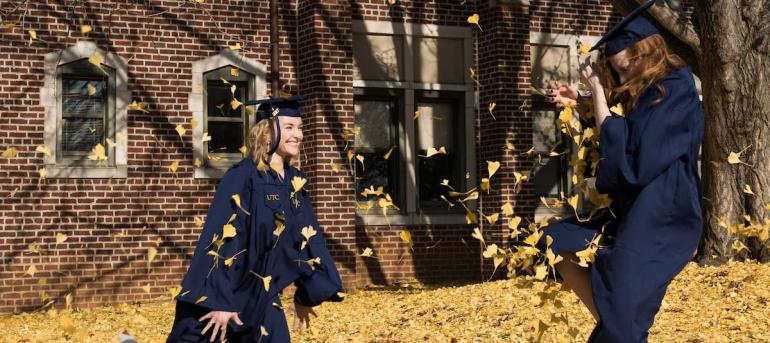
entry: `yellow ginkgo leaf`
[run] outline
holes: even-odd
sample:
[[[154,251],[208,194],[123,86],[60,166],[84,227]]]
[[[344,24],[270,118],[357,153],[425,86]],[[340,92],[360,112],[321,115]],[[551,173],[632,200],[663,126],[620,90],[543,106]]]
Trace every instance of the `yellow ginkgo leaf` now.
[[[64,242],[68,239],[68,236],[62,233],[57,233],[55,237],[56,243],[56,244],[60,244]]]
[[[386,160],[388,160],[395,149],[397,147],[393,146],[388,151],[383,157]]]
[[[104,73],[104,75],[108,73],[103,69],[101,65],[104,61],[103,57],[99,52],[95,52],[92,56],[89,57],[88,61],[98,69]]]
[[[735,253],[738,253],[742,251],[743,250],[748,250],[744,243],[737,239],[733,241],[732,246],[731,246]]]
[[[110,149],[116,147],[116,143],[109,138],[107,138],[105,139],[107,144]]]
[[[223,226],[223,232],[222,237],[223,239],[228,238],[234,237],[237,235],[236,228],[231,224],[227,224]]]
[[[46,168],[42,168],[38,170],[39,176],[40,179],[45,179],[47,175],[47,170]]]
[[[169,169],[172,173],[176,173],[176,172],[178,169],[179,165],[179,161],[173,161],[170,166],[169,164]]]
[[[191,119],[189,123],[191,129],[195,129],[199,124],[198,120],[194,119]]]
[[[193,163],[196,168],[201,168],[202,164],[202,161],[198,158],[196,158]]]
[[[544,264],[539,264],[534,268],[535,272],[535,278],[538,280],[544,280],[545,278],[548,274],[547,270],[547,266]]]
[[[146,284],[142,287],[142,288],[144,292],[149,294],[151,290],[150,284],[148,283]]]
[[[96,87],[95,87],[90,83],[88,83],[87,86],[87,93],[89,96],[93,96],[96,92]]]
[[[491,179],[493,175],[497,172],[501,165],[499,161],[487,161],[487,162],[489,177]]]
[[[728,162],[731,164],[740,164],[738,163],[746,164],[747,166],[751,166],[745,162],[741,160],[741,156],[743,152],[745,152],[750,146],[751,148],[751,144],[750,144],[740,151],[736,153],[737,152],[730,152],[728,156]]]
[[[231,200],[235,203],[236,207],[245,213],[245,214],[250,215],[250,212],[243,208],[241,204],[241,200],[240,195],[236,193],[231,196]],[[235,219],[235,215],[234,213],[231,217],[230,222]]]
[[[269,336],[269,334],[265,327],[260,325],[260,335],[263,336]]]
[[[4,158],[12,158],[17,156],[18,152],[18,150],[14,147],[9,147],[11,148],[7,148],[0,156],[1,156]]]
[[[88,159],[92,160],[101,161],[107,160],[106,151],[103,145],[99,144],[92,149],[92,150],[90,155],[88,155]]]
[[[204,222],[202,218],[198,216],[195,216],[194,218],[194,222],[196,227],[202,227],[204,224]]]
[[[496,120],[496,118],[493,113],[494,108],[495,110],[496,105],[497,104],[493,102],[488,104],[488,111],[494,120]]]
[[[580,55],[586,55],[590,54],[590,50],[592,49],[592,46],[587,44],[580,44],[578,51]]]
[[[291,181],[292,186],[294,191],[292,192],[295,193],[300,192],[307,182],[307,180],[306,179],[299,176],[294,176]]]
[[[411,233],[407,230],[403,230],[399,232],[399,236],[402,241],[406,243],[411,247],[413,244]]]
[[[186,130],[183,125],[179,124],[180,125],[177,125],[175,129],[180,137],[183,137],[185,135],[186,131]]]
[[[202,296],[195,301],[195,304],[198,304],[205,301],[207,298],[207,296],[203,295],[205,296]]]
[[[485,258],[491,258],[497,254],[498,252],[498,246],[495,244],[491,244],[487,246],[484,252],[482,252],[482,256]]]
[[[473,229],[472,237],[478,240],[482,243],[485,243],[485,241],[481,232],[479,228],[477,227]]]
[[[310,238],[317,234],[317,231],[311,226],[306,226],[301,229],[301,234],[308,242],[310,239]]]
[[[624,109],[621,103],[619,103],[614,106],[610,108],[610,111],[621,117],[625,115],[624,113]]]
[[[25,273],[30,276],[34,277],[35,274],[38,270],[35,265],[30,265]]]
[[[243,155],[246,155],[247,154],[249,150],[247,146],[243,145],[245,146],[243,146],[239,148],[239,152]]]
[[[498,221],[499,217],[499,213],[495,213],[489,216],[485,216],[490,225],[493,225]]]
[[[476,25],[479,29],[481,31],[483,31],[480,25],[479,24],[480,18],[478,14],[474,13],[474,14],[468,17],[467,20],[468,23]]]
[[[239,108],[242,104],[241,102],[236,99],[232,99],[230,103],[232,109],[235,110]]]
[[[228,47],[232,50],[240,50],[242,47],[240,43],[241,42],[237,42],[233,45],[231,45]]]
[[[38,39],[37,36],[36,31],[32,30],[28,30],[28,31],[30,38],[30,43],[29,41],[30,45],[32,41]]]
[[[141,111],[146,113],[147,112],[148,104],[144,102],[139,102],[138,104],[135,100],[130,104],[128,105],[128,109],[131,110],[136,110]]]
[[[256,276],[262,280],[264,289],[267,293],[269,291],[270,285],[272,278],[272,276],[262,276],[253,271],[250,271],[250,273]]]
[[[237,68],[231,67],[230,70],[230,75],[236,77],[240,76],[239,75],[239,69]]]
[[[419,118],[421,114],[420,110],[416,110],[414,113],[413,118],[415,120]]]
[[[210,136],[209,136],[208,132],[204,132],[201,139],[201,142],[206,142],[211,141],[212,137]]]
[[[507,202],[501,206],[501,210],[503,215],[507,217],[513,215],[514,211],[512,204],[508,202]]]
[[[748,184],[745,184],[743,190],[744,193],[750,194],[754,195],[754,194],[751,188]]]
[[[358,154],[357,153],[355,157],[360,163],[363,171],[364,169],[365,171],[365,166],[364,161],[365,159],[363,155]]]
[[[89,25],[81,25],[80,27],[82,35],[88,33],[92,31],[92,27]]]
[[[373,254],[373,250],[370,248],[368,247],[363,250],[363,251],[360,255],[361,257],[365,257],[374,258]]]
[[[442,146],[437,149],[432,147],[431,147],[427,149],[426,157],[428,157],[428,158],[438,154],[447,154],[447,152],[444,146]]]

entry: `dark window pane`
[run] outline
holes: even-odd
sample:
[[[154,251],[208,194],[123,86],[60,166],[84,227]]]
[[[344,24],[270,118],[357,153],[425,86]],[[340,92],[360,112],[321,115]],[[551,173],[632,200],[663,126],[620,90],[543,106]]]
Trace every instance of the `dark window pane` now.
[[[569,137],[562,133],[557,125],[558,111],[553,104],[534,100],[533,105],[533,136],[534,152],[542,156],[540,163],[535,165],[533,173],[533,179],[535,194],[549,198],[559,198],[561,192],[568,193],[568,186],[571,181],[567,160],[570,155],[569,151],[560,158],[548,156],[551,151],[561,153],[568,149],[571,141]]]
[[[363,202],[376,199],[371,196],[362,196],[361,192],[370,187],[377,189],[383,186],[383,191],[388,194],[397,202],[397,187],[396,183],[398,162],[400,158],[396,146],[396,134],[395,119],[397,111],[397,103],[396,99],[384,97],[386,98],[357,98],[354,105],[355,113],[355,126],[361,130],[355,137],[354,148],[356,153],[364,157],[365,168],[361,168],[361,163],[355,159],[357,200]],[[390,150],[389,159],[383,158]]]
[[[98,144],[104,144],[104,128],[103,119],[91,118],[63,118],[62,139],[62,150],[65,154],[68,152],[86,152],[90,151]]]
[[[64,96],[71,95],[89,96],[98,98],[102,96],[106,86],[106,81],[99,79],[76,79],[68,78],[65,76],[63,80],[63,84],[62,87]],[[89,89],[88,85],[92,86],[95,94],[89,95],[88,90]]]
[[[448,195],[449,188],[440,184],[445,179],[449,180],[449,184],[457,189],[462,185],[460,177],[458,177],[457,164],[455,161],[456,154],[449,154],[445,155],[435,155],[429,158],[419,157],[419,186],[420,204],[425,205],[436,202],[441,201],[440,196],[443,195],[448,199],[450,199]],[[420,151],[421,155],[425,156],[426,151]]]
[[[236,109],[232,109],[231,102],[233,98],[234,98],[243,103],[244,101],[243,96],[245,88],[245,84],[236,84],[236,90],[234,96],[230,89],[231,85],[226,85],[220,81],[214,80],[209,80],[207,90],[207,108],[209,117],[221,117],[242,118],[244,110],[242,105]]]
[[[465,169],[460,158],[460,149],[462,145],[458,144],[457,129],[456,123],[460,109],[459,102],[448,99],[443,98],[439,99],[426,99],[418,100],[417,109],[420,113],[416,123],[416,127],[418,150],[418,161],[419,198],[421,207],[430,207],[443,206],[443,202],[439,196],[443,195],[448,198],[448,187],[441,185],[443,180],[449,180],[449,184],[457,190],[463,190]],[[437,154],[426,158],[429,148],[440,150],[441,146],[446,149],[447,154]]]
[[[239,149],[244,145],[243,134],[243,124],[235,122],[215,122],[209,121],[208,126],[208,132],[212,139],[209,142],[209,153],[239,153]]]

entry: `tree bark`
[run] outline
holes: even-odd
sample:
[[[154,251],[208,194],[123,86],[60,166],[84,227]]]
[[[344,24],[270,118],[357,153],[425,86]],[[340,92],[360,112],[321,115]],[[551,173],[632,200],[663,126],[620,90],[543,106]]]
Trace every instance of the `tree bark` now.
[[[770,3],[762,0],[711,0],[700,2],[693,12],[697,19],[702,52],[699,58],[705,109],[707,113],[703,154],[702,178],[704,194],[704,233],[698,258],[699,262],[711,264],[723,262],[730,258],[751,258],[766,262],[770,259],[767,243],[730,234],[717,223],[721,217],[730,225],[744,223],[744,214],[761,223],[767,218],[766,204],[770,203],[770,145],[766,144],[770,130],[770,40],[768,36],[768,20],[770,16]],[[728,164],[726,160],[730,152],[738,152],[746,147],[741,159],[753,167],[742,164]],[[736,239],[746,243],[749,249],[736,253],[731,246]],[[755,195],[748,194],[743,191],[745,185],[749,185]]]

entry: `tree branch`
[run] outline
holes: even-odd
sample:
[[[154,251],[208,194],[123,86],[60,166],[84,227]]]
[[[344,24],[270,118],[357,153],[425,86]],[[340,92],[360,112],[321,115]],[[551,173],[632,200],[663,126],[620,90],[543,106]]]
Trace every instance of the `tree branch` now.
[[[658,0],[654,6],[649,11],[650,15],[665,29],[676,38],[687,45],[697,57],[701,55],[701,45],[699,36],[696,32],[693,24],[683,11],[671,7],[671,0],[662,1]],[[610,0],[614,7],[621,13],[625,15],[645,1],[646,0]],[[678,0],[672,0],[677,4]]]

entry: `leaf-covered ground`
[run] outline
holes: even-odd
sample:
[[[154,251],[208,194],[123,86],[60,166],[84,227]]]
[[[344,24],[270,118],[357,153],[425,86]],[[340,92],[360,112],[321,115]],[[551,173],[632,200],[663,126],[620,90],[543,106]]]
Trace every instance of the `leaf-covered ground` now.
[[[446,287],[399,287],[367,290],[349,295],[344,302],[325,304],[316,309],[319,316],[313,323],[313,332],[294,336],[295,341],[312,342],[472,342],[526,342],[533,338],[536,323],[544,330],[542,342],[584,342],[593,324],[589,314],[572,293],[562,290],[554,294],[559,303],[549,300],[543,301],[544,289],[559,289],[550,283],[532,282],[524,278],[470,285]],[[735,263],[718,267],[698,267],[692,264],[676,278],[670,287],[650,335],[650,342],[770,342],[770,266],[751,263]],[[164,342],[173,318],[173,304],[167,300],[153,303],[112,306],[84,310],[31,313],[2,317],[0,321],[0,342],[44,342],[63,341],[86,342],[117,342],[119,332],[131,333],[140,342]],[[568,325],[558,318],[566,318]]]

